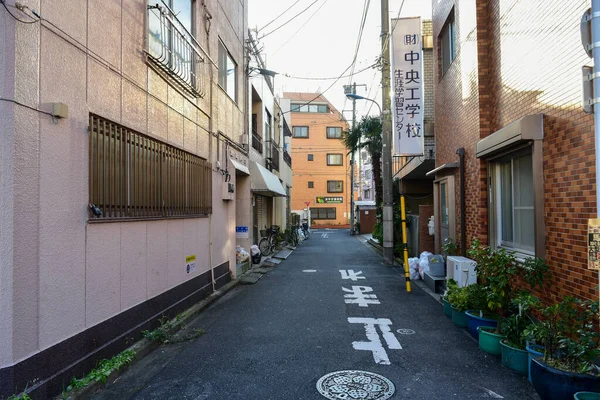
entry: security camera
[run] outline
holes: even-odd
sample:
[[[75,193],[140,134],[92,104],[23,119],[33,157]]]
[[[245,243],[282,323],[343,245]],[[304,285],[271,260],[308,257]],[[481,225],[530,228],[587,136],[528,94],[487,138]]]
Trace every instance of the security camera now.
[[[102,215],[102,212],[99,207],[94,204],[89,204],[89,206],[94,216],[99,217]]]

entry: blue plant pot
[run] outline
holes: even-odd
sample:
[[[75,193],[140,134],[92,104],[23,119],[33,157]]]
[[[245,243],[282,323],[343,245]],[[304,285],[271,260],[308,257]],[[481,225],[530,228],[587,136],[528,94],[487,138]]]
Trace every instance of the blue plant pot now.
[[[600,393],[592,392],[579,392],[575,393],[574,398],[576,400],[600,400]]]
[[[487,326],[491,327],[496,328],[498,321],[493,319],[484,318],[479,316],[479,311],[473,310],[468,310],[464,313],[467,315],[468,323],[468,330],[471,336],[478,340],[479,338],[479,332],[477,328],[480,326]]]
[[[544,347],[540,345],[530,344],[526,346],[526,350],[528,351],[528,380],[530,383],[532,382],[531,377],[531,363],[534,358],[543,357],[544,353]]]
[[[540,359],[536,358],[531,361],[531,373],[532,383],[536,391],[543,400],[559,400],[572,399],[577,392],[600,392],[600,377],[587,374],[570,373],[553,368],[547,365]]]

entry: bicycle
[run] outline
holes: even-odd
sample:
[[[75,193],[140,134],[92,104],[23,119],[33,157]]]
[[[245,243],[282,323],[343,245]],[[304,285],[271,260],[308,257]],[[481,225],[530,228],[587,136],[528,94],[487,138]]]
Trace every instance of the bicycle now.
[[[290,230],[287,240],[295,247],[299,246],[298,245],[300,240],[299,239],[298,231],[300,227],[296,225],[291,225]]]
[[[304,235],[305,239],[309,239],[310,235],[310,231],[308,225],[308,223],[302,223],[302,231]]]
[[[258,246],[262,256],[267,256],[271,254],[274,250],[276,246],[279,242],[278,237],[280,230],[280,226],[273,225],[272,227],[265,230],[261,230],[260,232],[263,237],[259,242]]]

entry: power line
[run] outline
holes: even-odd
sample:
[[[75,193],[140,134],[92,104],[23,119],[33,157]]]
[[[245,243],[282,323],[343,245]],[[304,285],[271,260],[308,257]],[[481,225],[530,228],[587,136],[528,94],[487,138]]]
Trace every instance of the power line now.
[[[274,22],[282,16],[299,2],[301,0],[296,0],[293,4],[280,14],[257,31],[257,33],[261,31]]]
[[[364,31],[364,27],[366,22],[366,18],[368,14],[368,8],[370,4],[370,0],[365,0],[363,8],[363,11],[359,30],[359,34],[357,38],[357,41],[353,60],[354,64],[352,67],[352,72],[350,73],[350,77],[348,81],[348,85],[350,85],[352,80],[351,76],[354,75],[354,69],[360,46],[362,39],[362,35]],[[346,106],[347,98],[345,97],[344,99],[343,110]]]
[[[273,56],[274,55],[281,49],[298,34],[319,11],[327,2],[329,0],[325,0],[319,7],[305,22],[287,41],[276,50],[273,52]]]
[[[0,101],[3,101],[10,102],[23,107],[31,110],[34,111],[54,117],[55,116],[51,113],[41,110],[35,108],[19,102],[11,99],[1,98],[0,97]]]
[[[320,0],[315,0],[309,5],[304,9],[284,23],[271,31],[267,33],[266,33],[259,38],[259,40],[262,39],[278,30],[286,25],[305,12],[309,9]]]
[[[35,19],[32,21],[24,21],[20,19],[11,12],[8,8],[5,2],[5,0],[0,0],[3,6],[11,17],[17,21],[24,24],[33,24],[41,21],[39,20],[41,19]],[[24,14],[28,16],[28,17],[33,19],[34,18],[26,14]],[[23,11],[23,10],[19,8],[18,8],[22,13]]]
[[[347,77],[351,77],[374,67],[378,64],[374,63],[362,69],[351,74],[346,75],[339,77],[326,77],[322,78],[304,77],[291,76],[291,75],[284,74],[284,76],[291,79],[310,80],[334,80],[343,78]]]

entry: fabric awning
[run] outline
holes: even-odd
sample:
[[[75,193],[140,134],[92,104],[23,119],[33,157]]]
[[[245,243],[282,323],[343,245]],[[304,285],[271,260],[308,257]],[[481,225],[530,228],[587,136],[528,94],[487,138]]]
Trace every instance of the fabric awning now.
[[[230,161],[236,170],[248,175],[250,174],[248,167],[237,161],[231,158],[230,157]]]
[[[251,187],[251,191],[260,193],[269,196],[273,196],[286,197],[286,193],[278,177],[256,162],[251,162],[250,167]]]

